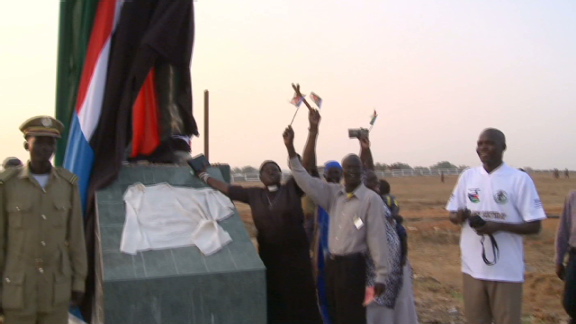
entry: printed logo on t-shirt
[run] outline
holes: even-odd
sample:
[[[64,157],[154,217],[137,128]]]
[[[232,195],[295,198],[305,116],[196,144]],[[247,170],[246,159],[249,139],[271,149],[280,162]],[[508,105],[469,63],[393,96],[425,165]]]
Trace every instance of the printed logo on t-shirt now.
[[[478,188],[469,188],[468,191],[468,196],[469,200],[473,203],[478,203],[480,202],[480,198],[479,195],[480,189]]]
[[[478,212],[478,216],[479,215],[484,219],[490,219],[505,220],[507,217],[508,216],[504,213],[492,211],[486,211],[484,212]]]
[[[496,192],[496,193],[494,196],[494,200],[499,204],[503,204],[507,203],[508,199],[506,191],[500,190]]]

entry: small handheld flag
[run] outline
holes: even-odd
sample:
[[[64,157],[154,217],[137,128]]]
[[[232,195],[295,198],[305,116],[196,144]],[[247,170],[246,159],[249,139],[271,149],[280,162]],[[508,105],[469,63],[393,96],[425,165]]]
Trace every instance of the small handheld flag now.
[[[305,101],[304,96],[305,95],[299,96],[298,93],[295,93],[293,97],[290,101],[290,103],[297,107],[291,122],[290,125],[292,125],[301,104]]]
[[[371,125],[368,131],[370,132],[371,131],[378,116],[377,112],[376,111],[375,109],[374,112],[371,118],[370,125]]]
[[[374,112],[371,118],[370,125],[373,126],[378,116],[377,112],[376,111],[375,109]]]
[[[297,107],[291,122],[290,125],[292,125],[300,106],[303,102],[306,105],[309,110],[313,109],[310,105],[305,98],[305,95],[302,95],[300,91],[300,86],[301,85],[292,83],[292,88],[293,88],[295,92],[293,97],[290,101],[290,103]],[[316,95],[312,93],[311,96],[314,95],[321,101],[321,99]]]
[[[322,101],[322,100],[318,95],[313,92],[311,92],[310,95],[311,100],[317,105],[319,109],[321,109]]]
[[[305,95],[299,96],[295,93],[293,97],[290,101],[290,103],[297,107],[298,109],[300,105],[301,105],[304,100]]]

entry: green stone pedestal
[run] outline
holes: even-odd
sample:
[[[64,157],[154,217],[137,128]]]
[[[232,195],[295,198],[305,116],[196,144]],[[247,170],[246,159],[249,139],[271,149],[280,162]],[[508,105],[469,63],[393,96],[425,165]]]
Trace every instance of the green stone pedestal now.
[[[232,236],[232,242],[214,255],[205,256],[195,247],[190,247],[143,252],[133,256],[120,252],[120,241],[125,218],[124,192],[131,185],[138,182],[148,185],[165,182],[175,186],[201,188],[207,186],[189,173],[191,168],[175,166],[140,166],[126,165],[122,170],[117,181],[112,185],[97,193],[96,274],[96,304],[93,322],[108,324],[266,324],[266,302],[265,269],[237,212],[219,224]],[[209,169],[212,176],[222,179],[231,179],[229,174],[223,176],[221,170],[229,172],[229,167]]]

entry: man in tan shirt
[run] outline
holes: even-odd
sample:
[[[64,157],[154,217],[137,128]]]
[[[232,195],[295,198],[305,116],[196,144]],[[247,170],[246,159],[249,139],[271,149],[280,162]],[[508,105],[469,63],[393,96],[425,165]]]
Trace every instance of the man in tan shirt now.
[[[317,204],[328,211],[331,219],[329,231],[329,255],[326,267],[328,291],[329,310],[331,322],[335,324],[366,324],[366,311],[363,305],[366,283],[366,264],[365,255],[369,253],[375,265],[375,283],[373,288],[377,297],[386,289],[383,283],[389,269],[388,243],[386,237],[386,227],[384,217],[385,207],[381,198],[362,184],[362,163],[359,156],[352,154],[345,157],[342,163],[343,171],[344,185],[329,183],[309,175],[297,157],[293,144],[294,134],[292,128],[288,127],[283,134],[285,143],[290,159],[290,166],[294,178],[299,187]]]
[[[85,287],[87,264],[80,196],[77,176],[64,169],[53,167],[50,161],[56,147],[56,142],[63,130],[63,125],[56,119],[45,115],[28,119],[20,128],[26,140],[25,149],[30,152],[30,161],[23,168],[11,168],[0,174],[0,283],[1,295],[0,304],[5,316],[5,324],[66,324],[68,320],[68,309],[81,301]]]

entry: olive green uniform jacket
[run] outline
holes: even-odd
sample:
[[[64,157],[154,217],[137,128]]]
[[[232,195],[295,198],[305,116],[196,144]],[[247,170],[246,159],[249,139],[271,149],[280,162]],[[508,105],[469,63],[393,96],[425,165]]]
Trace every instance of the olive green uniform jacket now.
[[[14,311],[23,314],[48,313],[69,305],[72,290],[84,292],[87,272],[87,261],[81,204],[77,176],[62,168],[52,168],[48,185],[43,189],[29,171],[28,166],[4,171],[0,175],[0,276],[1,304],[5,312]]]

